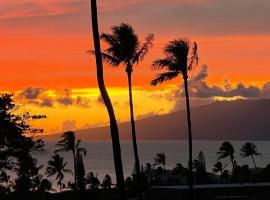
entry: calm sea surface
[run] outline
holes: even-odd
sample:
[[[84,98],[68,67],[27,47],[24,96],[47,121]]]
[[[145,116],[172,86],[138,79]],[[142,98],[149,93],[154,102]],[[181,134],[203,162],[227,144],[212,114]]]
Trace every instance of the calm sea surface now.
[[[188,158],[188,146],[187,141],[138,141],[139,152],[141,165],[145,165],[148,162],[153,163],[153,159],[157,153],[164,152],[166,155],[166,169],[172,169],[178,161],[186,167]],[[115,181],[113,158],[111,142],[103,141],[94,141],[92,142],[82,142],[81,147],[87,148],[87,154],[84,160],[86,173],[91,171],[98,175],[99,179],[102,180],[105,174],[110,174]],[[209,141],[205,140],[203,141],[193,141],[194,148],[193,155],[196,159],[199,151],[203,151],[206,161],[207,168],[210,172],[217,159],[216,153],[223,141]],[[121,141],[122,152],[122,156],[124,171],[126,177],[132,173],[134,165],[134,161],[132,145],[131,141]],[[270,141],[254,141],[258,148],[258,150],[264,155],[255,158],[258,167],[265,167],[270,161]],[[45,165],[44,166],[41,171],[42,174],[46,169],[48,160],[50,159],[56,149],[55,143],[47,141],[46,146],[47,153],[44,155],[39,155],[37,156],[39,164]],[[239,164],[247,164],[253,168],[253,164],[250,158],[244,158],[240,157],[239,152],[241,145],[247,141],[231,141],[235,148],[235,158]],[[71,153],[61,153],[64,157],[65,161],[68,163],[67,168],[73,170],[73,162]],[[71,181],[73,180],[71,175],[66,175],[64,181],[65,182]],[[230,163],[229,159],[225,159],[223,163],[228,165],[228,169],[230,169]]]

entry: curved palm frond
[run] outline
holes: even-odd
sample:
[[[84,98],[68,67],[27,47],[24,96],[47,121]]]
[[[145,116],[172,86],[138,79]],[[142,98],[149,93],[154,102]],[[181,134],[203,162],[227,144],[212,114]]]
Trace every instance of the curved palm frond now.
[[[131,62],[132,63],[139,63],[139,61],[142,61],[148,52],[151,47],[153,46],[154,34],[149,34],[145,39],[145,43],[143,43],[139,50],[134,57]]]
[[[155,79],[151,81],[151,85],[155,85],[154,86],[158,84],[163,83],[165,81],[171,80],[172,79],[178,76],[179,74],[179,72],[163,72],[165,73],[161,73],[157,75]]]
[[[169,56],[169,57],[162,59],[158,59],[154,61],[153,60],[152,67],[154,69],[160,70],[163,69],[169,69],[167,70],[174,68],[170,65],[174,65],[173,58]]]
[[[251,142],[248,142],[243,145],[242,146],[240,151],[241,151],[240,155],[243,157],[246,157],[254,155],[258,156],[263,154],[259,153],[255,144]]]
[[[217,153],[219,155],[218,159],[222,159],[228,157],[228,156],[233,157],[234,151],[235,153],[233,145],[229,142],[225,141],[226,142],[223,142]]]
[[[151,82],[152,85],[156,85],[157,83],[161,83],[166,80],[170,80],[174,78],[178,75],[180,74],[186,77],[189,70],[192,70],[193,66],[197,65],[199,60],[198,56],[197,43],[195,42],[192,44],[189,40],[185,39],[177,39],[179,40],[174,40],[169,42],[165,47],[164,49],[164,53],[166,57],[162,59],[158,59],[153,62],[152,65],[153,68],[158,70],[162,70],[164,69],[169,71],[164,73],[163,72],[164,76],[160,76],[160,73],[155,80]],[[192,46],[192,52],[189,51]],[[173,73],[171,72],[177,72],[177,75]],[[167,77],[165,73],[169,73]],[[190,56],[188,55],[191,54]]]
[[[63,151],[74,151],[75,147],[75,133],[71,131],[68,131],[64,133],[61,136],[63,139],[58,142],[57,142],[56,146],[63,147],[55,151],[55,153]]]
[[[107,63],[115,67],[119,66],[121,62],[121,61],[117,59],[117,58],[110,55],[102,52],[101,55],[103,60]]]
[[[166,163],[166,155],[163,153],[158,153],[154,159],[154,162],[153,166],[160,165],[160,164],[165,165]]]
[[[145,42],[141,45],[139,41],[138,37],[135,32],[131,25],[123,23],[118,26],[113,26],[111,29],[112,34],[107,34],[103,33],[100,38],[109,46],[105,50],[102,56],[103,60],[108,63],[114,66],[118,66],[122,63],[127,68],[130,64],[132,69],[133,64],[137,64],[142,61],[145,56],[150,48],[152,47],[153,43],[154,35],[150,34],[145,38]]]
[[[198,53],[197,43],[195,41],[193,44],[191,56],[189,65],[188,66],[188,70],[192,70],[192,69],[194,65],[198,65],[199,60]]]

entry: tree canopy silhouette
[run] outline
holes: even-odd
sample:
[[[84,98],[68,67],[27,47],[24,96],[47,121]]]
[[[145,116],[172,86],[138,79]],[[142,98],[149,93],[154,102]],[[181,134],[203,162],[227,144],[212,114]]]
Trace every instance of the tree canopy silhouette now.
[[[258,152],[256,145],[252,142],[248,142],[243,145],[242,146],[240,150],[241,151],[240,155],[243,157],[249,157],[249,156],[251,157],[253,162],[256,169],[257,171],[257,166],[255,161],[254,156],[261,156],[262,154]]]
[[[53,155],[51,160],[48,161],[48,166],[46,170],[46,172],[48,175],[48,177],[55,175],[56,175],[56,180],[58,180],[57,184],[59,187],[60,191],[62,191],[62,190],[65,186],[62,181],[63,181],[64,177],[64,173],[71,173],[72,175],[72,171],[68,169],[66,169],[67,162],[64,162],[64,158],[57,154],[56,154],[54,155]]]
[[[138,37],[135,32],[131,25],[123,23],[118,26],[113,26],[111,29],[112,33],[102,33],[101,38],[109,47],[101,54],[104,61],[116,67],[122,64],[125,68],[128,78],[129,97],[130,113],[130,117],[132,134],[133,150],[134,150],[135,164],[136,175],[138,180],[137,182],[138,190],[141,185],[140,176],[141,172],[140,171],[140,164],[136,136],[136,130],[134,116],[133,100],[132,89],[132,74],[135,63],[136,64],[143,60],[149,49],[153,44],[154,35],[150,34],[145,38],[145,42],[141,44]]]
[[[187,116],[188,130],[189,152],[189,177],[190,199],[193,200],[193,174],[192,143],[192,135],[191,118],[189,97],[188,86],[188,72],[193,69],[193,67],[197,65],[199,60],[197,47],[197,43],[193,41],[193,43],[186,39],[180,39],[171,41],[165,46],[164,50],[165,58],[155,60],[152,65],[154,69],[161,70],[166,70],[166,72],[161,73],[157,74],[156,78],[150,82],[153,86],[175,78],[181,75],[184,80],[184,85],[186,100]]]
[[[222,159],[229,157],[232,164],[232,168],[233,170],[235,166],[235,162],[234,155],[235,151],[233,146],[230,142],[226,141],[224,142],[223,142],[219,149],[220,150],[216,153],[220,156],[218,158],[219,160]]]
[[[20,107],[14,101],[11,94],[1,94],[0,97],[0,171],[4,171],[15,170],[18,176],[16,182],[17,182],[16,189],[21,192],[27,192],[31,189],[32,179],[34,175],[37,175],[39,167],[36,166],[37,162],[32,156],[33,153],[39,152],[43,152],[44,141],[40,140],[34,140],[30,135],[43,132],[43,129],[33,128],[31,125],[31,121],[46,118],[46,115],[32,115],[28,112],[20,113],[19,111]],[[15,158],[17,162],[13,162]]]
[[[55,151],[55,153],[62,152],[64,151],[67,152],[71,151],[73,156],[74,168],[74,177],[75,188],[76,190],[78,186],[77,183],[78,176],[77,178],[77,168],[76,166],[77,160],[81,158],[81,153],[85,156],[87,152],[85,148],[81,148],[80,146],[81,140],[77,140],[76,142],[76,137],[75,133],[71,131],[66,131],[68,132],[63,133],[61,137],[63,138],[62,140],[58,141],[56,145],[60,147],[60,148]]]

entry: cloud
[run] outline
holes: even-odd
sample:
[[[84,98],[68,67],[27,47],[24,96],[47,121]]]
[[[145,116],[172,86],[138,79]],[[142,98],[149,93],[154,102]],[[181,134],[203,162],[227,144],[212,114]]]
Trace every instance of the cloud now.
[[[194,107],[210,103],[219,99],[235,99],[239,98],[250,99],[266,98],[270,98],[270,81],[265,83],[262,88],[254,85],[245,86],[244,84],[240,82],[234,88],[228,79],[225,79],[223,85],[211,85],[207,82],[208,74],[208,69],[207,65],[203,65],[197,75],[191,78],[188,83],[190,100],[191,102],[191,106]],[[185,95],[184,88],[183,84],[176,89],[167,94],[166,93],[166,98],[170,100],[175,101],[175,105],[172,111],[180,110],[185,108]]]
[[[189,88],[189,93],[190,97],[197,98],[208,98],[219,97],[230,98],[234,97],[253,98],[266,98],[270,96],[270,82],[265,83],[262,89],[257,86],[252,85],[246,86],[242,83],[241,82],[236,85],[236,87],[233,87],[228,79],[224,79],[224,85],[220,86],[221,85],[210,85],[207,81],[208,73],[208,69],[207,65],[203,65],[201,69],[198,74],[189,80],[188,84]],[[168,96],[175,97],[184,97],[185,95],[183,88],[183,85],[182,85],[171,94]]]
[[[42,93],[43,89],[39,87],[35,88],[30,87],[26,88],[23,92],[21,92],[20,96],[23,98],[33,100],[33,99],[37,99],[40,94]]]
[[[53,107],[53,101],[49,98],[46,98],[42,99],[42,102],[40,104],[41,107]]]
[[[79,96],[72,97],[72,90],[67,88],[62,90],[52,91],[39,87],[36,88],[32,87],[28,87],[23,91],[18,94],[17,97],[21,102],[28,104],[33,104],[37,106],[44,107],[54,107],[56,104],[64,106],[78,106],[88,108],[90,107],[91,100],[87,98]],[[53,95],[49,94],[53,92]]]

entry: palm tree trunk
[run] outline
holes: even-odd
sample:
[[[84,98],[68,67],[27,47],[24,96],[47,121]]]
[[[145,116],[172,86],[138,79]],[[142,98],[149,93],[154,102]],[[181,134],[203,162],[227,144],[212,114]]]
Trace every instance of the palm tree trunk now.
[[[255,162],[254,156],[252,155],[251,155],[255,168],[255,169],[257,173],[258,176],[259,172]]]
[[[188,84],[188,76],[186,75],[184,75],[184,85],[185,89],[186,103],[187,113],[188,129],[188,133],[189,151],[189,184],[190,196],[190,200],[193,200],[193,171],[192,154],[192,149],[193,151],[192,144],[192,137],[191,120],[190,105],[189,101]]]
[[[106,89],[103,77],[103,66],[100,47],[100,42],[98,26],[97,9],[96,0],[91,0],[92,25],[93,36],[95,49],[96,62],[97,72],[98,85],[100,90],[101,95],[108,112],[110,120],[110,126],[112,142],[114,160],[117,183],[117,186],[120,190],[121,195],[121,199],[124,200],[126,199],[125,185],[124,181],[124,177],[122,164],[121,151],[117,121],[116,120],[114,111],[110,98]]]
[[[74,163],[74,178],[75,190],[77,190],[77,173],[76,164],[76,160],[75,151],[72,151],[73,155]]]
[[[255,168],[257,171],[257,168],[254,157],[255,156],[251,155]]]
[[[141,193],[141,179],[140,164],[138,152],[137,142],[136,135],[136,130],[134,117],[133,104],[132,87],[132,79],[131,74],[132,76],[132,71],[131,67],[125,71],[127,71],[128,78],[129,96],[130,114],[131,124],[132,132],[132,136],[133,148],[134,152],[135,164],[137,180],[137,188],[139,191],[139,193]],[[140,196],[142,195],[138,195]]]

